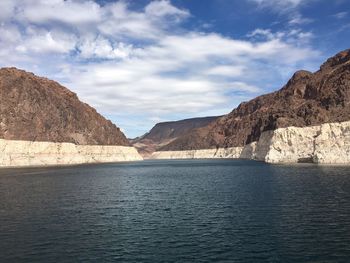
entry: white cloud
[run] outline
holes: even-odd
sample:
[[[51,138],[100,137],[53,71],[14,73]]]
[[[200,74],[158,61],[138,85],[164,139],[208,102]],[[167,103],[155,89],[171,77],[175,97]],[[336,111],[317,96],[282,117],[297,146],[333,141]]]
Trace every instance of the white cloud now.
[[[72,74],[70,86],[75,87],[79,94],[86,100],[112,114],[116,104],[121,106],[127,112],[140,113],[147,112],[153,115],[160,114],[168,114],[190,112],[202,112],[214,107],[220,107],[230,102],[226,94],[232,92],[243,92],[254,95],[261,91],[256,85],[249,84],[249,80],[245,79],[245,68],[253,69],[255,63],[261,60],[276,65],[291,65],[308,57],[317,55],[318,53],[308,48],[298,48],[277,38],[273,38],[267,41],[255,43],[247,41],[228,39],[216,34],[208,34],[193,33],[183,36],[168,36],[161,39],[159,43],[139,50],[126,60],[100,63],[96,64],[82,65],[78,68],[78,72]],[[225,61],[226,65],[219,65],[214,61]],[[218,80],[217,76],[222,76]]]
[[[276,32],[269,29],[256,29],[245,38],[237,39],[223,36],[217,33],[203,33],[181,27],[181,21],[192,15],[188,11],[172,5],[170,1],[154,1],[137,11],[131,9],[127,2],[121,1],[100,5],[94,1],[33,0],[19,1],[0,2],[5,8],[0,11],[0,18],[4,20],[0,27],[0,63],[4,66],[18,66],[45,76],[59,80],[77,93],[82,100],[96,107],[98,111],[113,117],[118,125],[120,119],[129,129],[139,130],[137,118],[150,119],[156,116],[162,120],[184,117],[222,114],[229,111],[241,101],[262,93],[264,89],[277,87],[262,87],[261,83],[283,78],[311,59],[320,55],[308,45],[313,34],[298,29]],[[298,3],[292,1],[293,6]]]
[[[308,44],[309,44],[313,37],[313,36],[312,32],[305,32],[299,29],[293,29],[285,31],[272,32],[270,29],[264,29],[258,28],[253,31],[247,34],[247,35],[250,39],[263,41],[263,40],[267,41],[268,40],[278,40],[292,45],[299,46],[304,46]]]
[[[29,52],[44,53],[67,53],[75,48],[75,44],[76,38],[75,36],[63,33],[58,33],[43,31],[39,32],[35,30],[28,30],[31,31],[27,37],[16,48],[17,51],[25,53]]]
[[[93,1],[55,0],[28,0],[22,1],[14,0],[14,2],[18,2],[17,6],[16,14],[21,20],[33,23],[41,24],[49,22],[62,22],[62,23],[78,25],[86,23],[92,23],[97,22],[101,19],[102,13],[101,7]]]
[[[166,16],[172,16],[187,17],[189,16],[189,12],[187,10],[183,10],[176,7],[172,5],[169,1],[165,0],[161,0],[159,1],[154,1],[147,5],[145,9],[145,13],[150,16],[155,16],[159,17]]]
[[[304,17],[299,13],[295,13],[291,18],[288,23],[291,25],[298,25],[307,24],[313,22],[313,20],[309,18]]]
[[[180,9],[170,4],[170,1],[152,1],[144,8],[144,12],[140,12],[130,11],[126,2],[119,1],[108,5],[105,8],[108,18],[103,21],[98,27],[101,32],[111,36],[115,35],[115,34],[123,36],[132,37],[138,39],[155,39],[161,36],[165,29],[172,26],[172,25],[180,22],[189,16],[188,11]]]
[[[128,5],[124,2],[116,2],[109,5],[105,7],[106,11],[106,17],[98,26],[98,30],[110,37],[116,36],[126,37],[130,37],[138,39],[150,38],[151,39],[155,38],[161,34],[162,30],[157,26],[154,23],[144,12],[136,12],[128,10]]]
[[[313,20],[309,18],[305,17],[300,13],[300,9],[305,5],[313,1],[318,1],[316,0],[247,0],[254,3],[260,8],[274,12],[278,13],[283,16],[287,16],[288,20],[288,24],[292,26],[296,26],[313,22]]]
[[[261,91],[261,89],[253,85],[250,85],[246,83],[237,81],[235,82],[230,83],[230,87],[231,86],[233,91],[240,91],[247,92],[256,93]]]
[[[235,77],[240,76],[242,75],[244,70],[245,70],[245,67],[238,65],[233,66],[231,65],[217,65],[219,66],[214,66],[209,69],[206,73],[210,75],[222,76],[231,77]]]
[[[0,42],[10,44],[18,43],[21,39],[21,35],[17,27],[13,25],[8,25],[10,26],[0,26],[0,33],[1,39],[0,37]]]
[[[264,29],[258,28],[248,34],[246,35],[249,37],[264,37],[268,39],[273,39],[275,36],[271,31],[270,29]]]
[[[11,0],[3,0],[1,1],[0,2],[0,21],[7,21],[5,20],[10,19],[14,11],[14,9],[16,5],[15,1]]]
[[[272,8],[276,10],[286,12],[286,11],[297,7],[304,3],[310,1],[308,0],[249,0],[256,3],[260,6],[263,7],[267,7]]]
[[[97,38],[87,39],[83,39],[82,43],[78,44],[78,48],[80,52],[80,55],[84,58],[96,58],[117,59],[124,59],[128,57],[132,54],[133,50],[133,46],[120,42],[113,45],[108,39],[98,36]]]
[[[338,19],[342,19],[348,16],[348,12],[342,11],[344,12],[340,12],[333,15],[334,17]]]

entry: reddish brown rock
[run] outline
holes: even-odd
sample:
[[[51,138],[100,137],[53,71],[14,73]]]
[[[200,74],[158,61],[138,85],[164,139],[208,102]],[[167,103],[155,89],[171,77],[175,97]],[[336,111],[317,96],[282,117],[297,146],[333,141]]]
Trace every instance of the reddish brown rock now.
[[[260,96],[248,102],[243,102],[229,114],[224,116],[204,127],[195,130],[190,133],[180,137],[163,147],[159,150],[177,150],[204,149],[218,147],[226,147],[243,146],[253,141],[257,141],[263,131],[292,126],[302,127],[320,124],[330,122],[340,122],[350,120],[350,50],[346,50],[329,59],[321,66],[319,71],[312,73],[305,71],[297,71],[284,87],[280,90],[266,95]]]
[[[12,140],[46,141],[55,142],[70,142],[83,145],[129,145],[128,141],[122,132],[111,121],[107,120],[102,116],[93,108],[79,100],[76,94],[54,81],[14,68],[1,68],[0,73],[0,138]]]
[[[146,157],[163,146],[166,145],[176,139],[192,132],[194,129],[206,126],[210,123],[214,121],[220,117],[205,117],[201,118],[195,118],[169,122],[164,122],[156,124],[149,132],[142,136],[131,141],[134,147],[135,146],[142,155]]]

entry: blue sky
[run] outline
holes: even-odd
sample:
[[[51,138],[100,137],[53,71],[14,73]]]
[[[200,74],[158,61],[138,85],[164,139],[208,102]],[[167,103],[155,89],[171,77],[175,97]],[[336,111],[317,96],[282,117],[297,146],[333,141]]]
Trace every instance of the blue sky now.
[[[241,102],[280,88],[296,70],[303,69],[315,71],[326,58],[350,47],[350,0],[153,0],[122,1],[38,0],[0,0],[0,66],[15,66],[58,81],[78,94],[80,99],[88,103],[119,126],[129,138],[141,135],[150,129],[156,122],[200,116],[227,114]]]

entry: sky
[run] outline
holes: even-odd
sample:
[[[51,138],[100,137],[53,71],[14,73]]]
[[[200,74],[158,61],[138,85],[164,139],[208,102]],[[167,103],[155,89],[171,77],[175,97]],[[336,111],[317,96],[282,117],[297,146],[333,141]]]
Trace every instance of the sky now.
[[[139,0],[65,0],[0,0],[0,67],[16,67],[57,81],[76,93],[81,100],[96,108],[98,112],[114,122],[130,138],[142,135],[158,122],[195,117],[220,115],[228,113],[242,102],[262,94],[274,91],[282,87],[295,71],[302,69],[316,71],[327,58],[342,50],[350,48],[350,0]]]

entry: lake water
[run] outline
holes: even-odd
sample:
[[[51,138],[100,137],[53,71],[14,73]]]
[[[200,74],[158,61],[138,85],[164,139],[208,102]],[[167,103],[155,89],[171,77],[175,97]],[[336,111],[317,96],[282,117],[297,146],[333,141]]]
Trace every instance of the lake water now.
[[[214,262],[350,262],[350,168],[309,165],[286,166],[282,165],[270,165],[252,161],[230,160],[173,160],[50,168],[0,169],[0,262]]]

